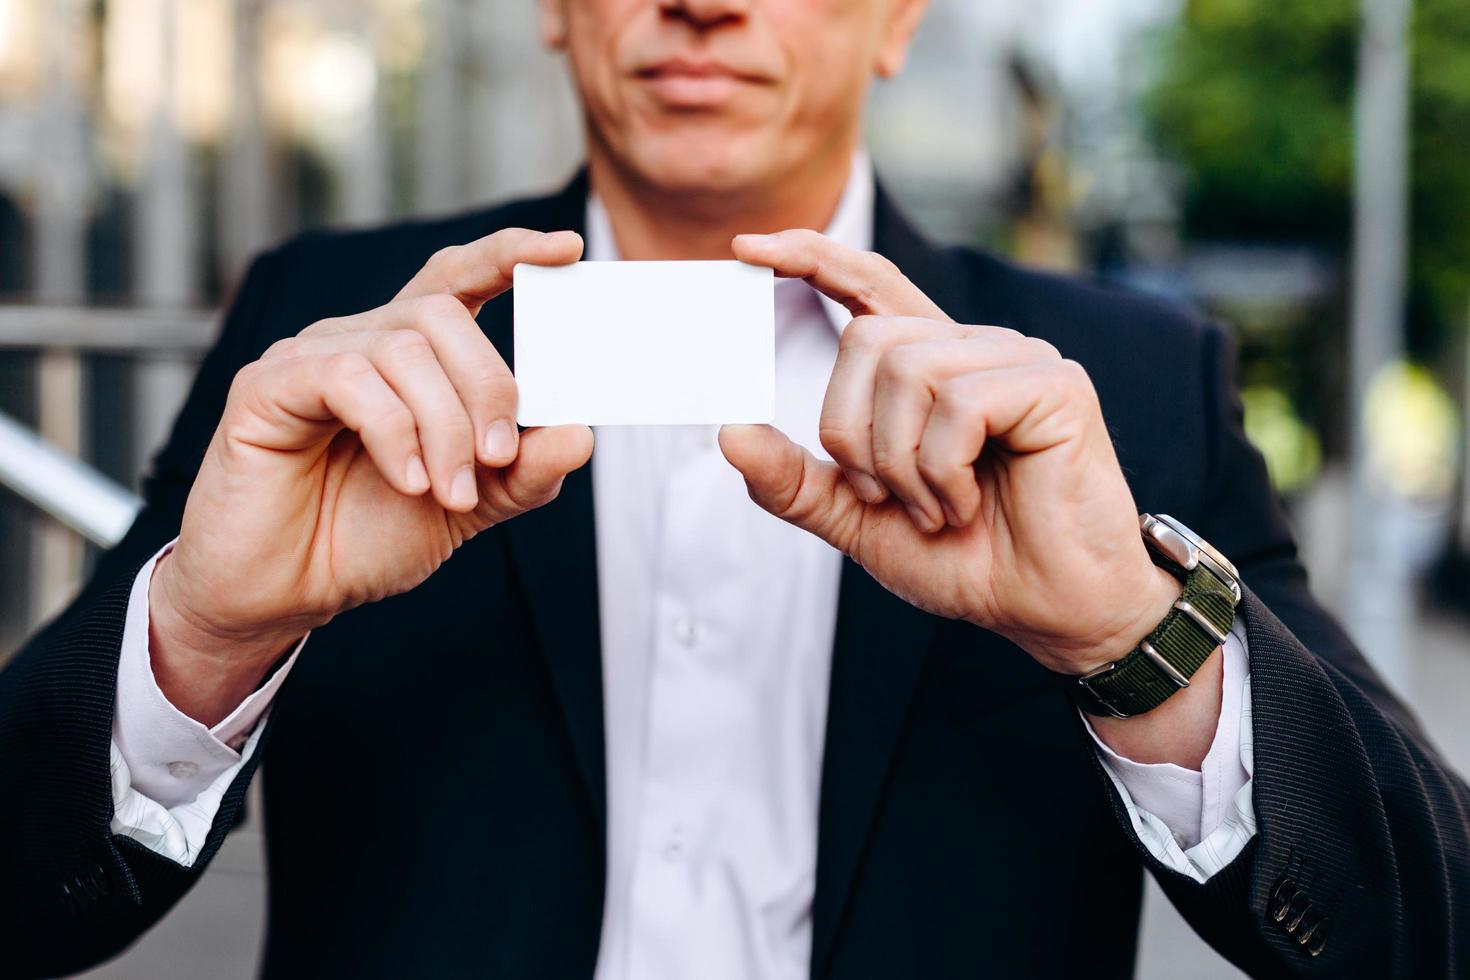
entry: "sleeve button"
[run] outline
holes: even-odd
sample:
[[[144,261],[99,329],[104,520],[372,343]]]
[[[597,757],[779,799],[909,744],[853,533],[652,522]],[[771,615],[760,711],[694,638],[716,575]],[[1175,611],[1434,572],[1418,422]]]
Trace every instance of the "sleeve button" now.
[[[1324,948],[1331,930],[1331,922],[1326,916],[1322,916],[1308,932],[1307,937],[1306,948],[1309,955],[1314,958],[1320,955]]]
[[[1269,913],[1272,919],[1278,923],[1284,920],[1290,908],[1292,899],[1297,890],[1293,879],[1289,877],[1283,877],[1278,883],[1270,900]]]
[[[1312,907],[1312,902],[1304,892],[1298,891],[1293,898],[1291,905],[1292,916],[1284,923],[1284,927],[1288,933],[1295,935],[1303,920]]]
[[[168,763],[166,767],[169,774],[176,779],[185,780],[195,777],[199,771],[199,767],[196,763],[189,761],[174,761]]]

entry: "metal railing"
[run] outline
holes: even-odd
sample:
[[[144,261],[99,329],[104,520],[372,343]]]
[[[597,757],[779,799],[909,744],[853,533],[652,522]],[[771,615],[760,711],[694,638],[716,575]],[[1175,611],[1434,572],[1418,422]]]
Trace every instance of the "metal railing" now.
[[[14,304],[0,306],[0,349],[64,349],[72,352],[144,354],[161,352],[200,354],[209,347],[214,335],[214,314],[210,310],[158,308],[107,308],[72,306]]]
[[[79,458],[48,441],[43,434],[76,425],[53,417],[70,413],[80,390],[48,391],[43,383],[39,392],[39,433],[0,413],[0,484],[92,543],[106,548],[119,541],[142,504],[138,497]],[[91,308],[42,305],[4,305],[0,307],[0,350],[44,351],[54,367],[72,368],[87,354],[122,354],[139,358],[140,366],[153,356],[197,358],[209,345],[214,332],[214,314],[208,310],[140,308]],[[75,377],[75,370],[52,371],[66,378]],[[78,388],[76,381],[61,387]]]
[[[0,484],[34,505],[96,546],[109,547],[121,540],[141,506],[141,500],[87,464],[52,447],[38,436],[8,417],[0,414]]]
[[[6,552],[0,555],[0,578],[17,577],[0,609],[0,654],[65,604],[85,573],[87,544],[106,549],[122,538],[142,503],[127,486],[162,439],[187,390],[196,363],[217,332],[214,312],[193,308],[143,307],[103,308],[48,304],[0,304],[0,355],[20,355],[28,396],[5,399],[9,404],[0,413],[0,492],[0,533]],[[111,403],[123,398],[121,414],[102,415],[86,406],[99,396]],[[3,411],[25,412],[35,423],[32,428]],[[90,463],[107,458],[111,477]],[[16,512],[18,497],[36,509]],[[123,375],[105,365],[123,359]]]

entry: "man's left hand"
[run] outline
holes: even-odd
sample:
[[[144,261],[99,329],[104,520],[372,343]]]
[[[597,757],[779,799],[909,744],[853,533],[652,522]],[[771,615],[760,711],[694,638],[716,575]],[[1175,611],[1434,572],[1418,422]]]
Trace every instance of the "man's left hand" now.
[[[964,619],[1008,637],[1050,670],[1077,675],[1127,654],[1164,617],[1181,590],[1178,581],[1152,564],[1140,536],[1137,513],[1087,372],[1047,343],[1001,327],[956,324],[884,257],[844,248],[812,231],[735,238],[735,257],[801,279],[846,306],[856,318],[845,328],[822,410],[819,438],[836,463],[822,462],[770,426],[726,426],[719,437],[724,454],[746,479],[751,496],[764,509],[823,538],[856,561],[888,589],[929,613]]]

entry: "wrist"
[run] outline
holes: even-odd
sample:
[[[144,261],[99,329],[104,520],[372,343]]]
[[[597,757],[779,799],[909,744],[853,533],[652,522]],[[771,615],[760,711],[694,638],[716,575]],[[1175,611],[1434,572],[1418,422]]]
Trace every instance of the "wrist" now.
[[[1189,685],[1170,696],[1155,708],[1124,719],[1092,713],[1088,718],[1097,736],[1119,755],[1142,764],[1169,763],[1191,770],[1199,770],[1218,729],[1222,690],[1222,657],[1218,646],[1191,676]],[[1162,623],[1184,591],[1184,585],[1169,571],[1154,565],[1152,582],[1140,592],[1140,600],[1127,622],[1110,642],[1095,649],[1095,658],[1078,662],[1078,675],[1116,661],[1130,653]]]
[[[1147,570],[1141,577],[1141,584],[1127,593],[1135,599],[1119,610],[1115,620],[1094,633],[1094,639],[1086,646],[1069,652],[1065,668],[1059,672],[1080,676],[1124,657],[1144,640],[1163,621],[1183,592],[1183,584],[1174,575],[1150,562]]]
[[[1088,716],[1096,735],[1117,754],[1140,764],[1170,763],[1189,770],[1199,771],[1218,731],[1223,689],[1223,656],[1217,648],[1193,676],[1190,685],[1151,711],[1124,719],[1100,715]]]
[[[150,665],[157,685],[171,704],[183,713],[210,728],[226,717],[259,686],[273,664],[303,636],[305,631],[223,629],[199,614],[180,595],[176,564],[165,554],[156,562],[148,589]]]

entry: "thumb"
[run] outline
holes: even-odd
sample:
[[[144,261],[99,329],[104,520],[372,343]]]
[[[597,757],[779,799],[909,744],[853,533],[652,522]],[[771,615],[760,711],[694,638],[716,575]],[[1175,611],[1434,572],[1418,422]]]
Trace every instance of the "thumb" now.
[[[724,425],[719,432],[719,444],[726,458],[744,476],[751,499],[770,513],[818,536],[846,553],[855,537],[865,506],[852,490],[834,463],[820,461],[777,429],[768,425]]]
[[[565,475],[588,462],[593,446],[592,430],[580,424],[528,429],[522,432],[516,460],[507,468],[498,470],[481,467],[482,481],[482,499],[489,507],[488,519],[498,522],[543,505],[556,498]]]

